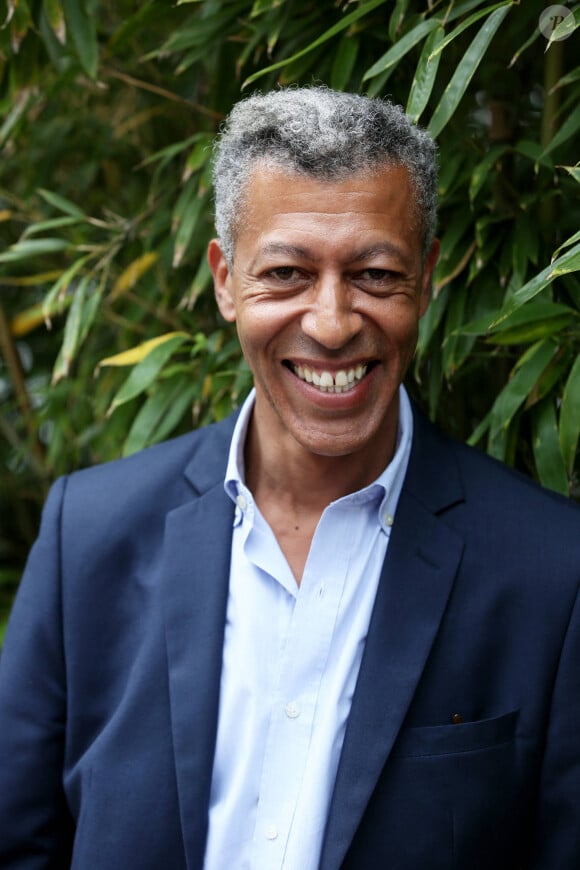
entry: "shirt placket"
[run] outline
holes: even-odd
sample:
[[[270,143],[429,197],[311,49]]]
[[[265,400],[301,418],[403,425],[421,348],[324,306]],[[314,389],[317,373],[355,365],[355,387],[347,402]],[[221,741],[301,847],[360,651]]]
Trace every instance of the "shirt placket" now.
[[[348,569],[348,558],[343,546],[335,544],[331,558],[327,551],[322,560],[320,542],[314,541],[311,553],[316,557],[309,559],[296,602],[281,665],[279,685],[275,694],[266,744],[255,828],[251,867],[255,870],[271,870],[284,867],[284,856],[307,763],[321,680],[328,657],[338,610]]]

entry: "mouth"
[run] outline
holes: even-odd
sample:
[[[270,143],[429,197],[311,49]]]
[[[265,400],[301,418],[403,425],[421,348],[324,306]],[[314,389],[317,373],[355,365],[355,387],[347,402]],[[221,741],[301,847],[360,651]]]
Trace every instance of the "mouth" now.
[[[301,380],[316,388],[322,393],[345,393],[355,388],[366,376],[371,364],[361,364],[333,372],[323,369],[318,370],[304,365],[296,365],[286,361],[287,367]]]

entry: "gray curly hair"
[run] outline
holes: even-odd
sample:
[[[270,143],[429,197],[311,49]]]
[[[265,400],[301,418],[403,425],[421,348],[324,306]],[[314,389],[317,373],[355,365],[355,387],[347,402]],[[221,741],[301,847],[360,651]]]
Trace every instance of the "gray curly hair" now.
[[[257,94],[243,100],[234,106],[217,139],[214,149],[213,172],[215,204],[215,225],[228,266],[232,268],[237,228],[242,211],[246,183],[257,165],[276,167],[325,180],[338,179],[379,170],[386,165],[401,165],[407,168],[415,191],[417,211],[421,226],[424,258],[429,250],[435,233],[437,200],[437,166],[436,145],[428,134],[413,124],[401,108],[385,100],[334,91],[326,87],[282,89],[265,94]]]

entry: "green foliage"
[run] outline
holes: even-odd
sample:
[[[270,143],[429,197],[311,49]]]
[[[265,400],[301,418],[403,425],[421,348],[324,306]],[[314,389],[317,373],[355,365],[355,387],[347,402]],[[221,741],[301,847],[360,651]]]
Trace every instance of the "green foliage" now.
[[[537,4],[480,0],[309,2],[302,0],[144,0],[6,0],[0,34],[0,614],[6,608],[34,533],[47,486],[57,474],[133,451],[226,414],[246,394],[251,381],[231,329],[217,318],[204,252],[212,231],[209,165],[212,138],[233,102],[255,87],[323,82],[338,88],[391,97],[439,137],[441,254],[431,307],[423,320],[410,389],[442,427],[532,474],[552,489],[578,496],[578,438],[580,430],[580,297],[579,168],[574,144],[579,128],[580,75],[573,38],[547,40],[539,33]]]

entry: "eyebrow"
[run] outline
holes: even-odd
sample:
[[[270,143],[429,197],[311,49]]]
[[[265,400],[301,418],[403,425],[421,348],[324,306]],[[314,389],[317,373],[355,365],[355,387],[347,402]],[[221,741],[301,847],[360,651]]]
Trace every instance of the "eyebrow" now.
[[[394,244],[386,241],[361,249],[348,258],[348,263],[357,263],[384,254],[397,257],[402,261],[406,263],[408,259],[402,249]],[[315,262],[320,259],[314,255],[311,251],[306,248],[285,243],[274,242],[270,242],[260,249],[258,256],[279,255],[309,259]]]

